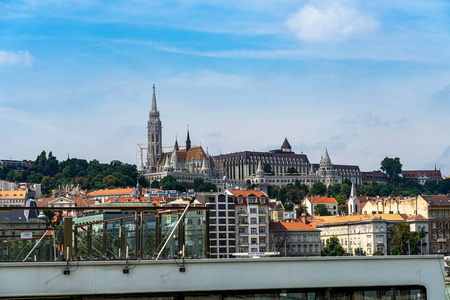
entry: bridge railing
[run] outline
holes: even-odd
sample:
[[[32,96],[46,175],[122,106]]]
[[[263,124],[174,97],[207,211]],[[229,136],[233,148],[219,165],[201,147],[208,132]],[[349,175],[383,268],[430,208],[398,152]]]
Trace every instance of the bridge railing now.
[[[147,260],[155,259],[157,251],[161,251],[160,259],[179,257],[191,258],[209,258],[209,211],[202,207],[189,208],[170,239],[166,241],[180,218],[185,207],[163,207],[148,209],[127,207],[104,210],[90,209],[63,211],[57,208],[45,208],[46,214],[52,216],[46,220],[41,215],[41,219],[17,221],[9,223],[2,219],[2,210],[19,210],[19,208],[2,208],[0,215],[0,261],[50,261],[77,260]],[[167,241],[166,247],[161,250],[161,246]],[[45,210],[39,207],[40,212]]]

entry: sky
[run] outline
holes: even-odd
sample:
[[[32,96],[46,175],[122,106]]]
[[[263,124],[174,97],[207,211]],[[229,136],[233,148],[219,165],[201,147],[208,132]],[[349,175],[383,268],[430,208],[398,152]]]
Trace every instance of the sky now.
[[[0,130],[1,134],[0,159],[34,160],[43,150],[53,153],[60,161],[72,157],[108,162],[115,160],[136,164],[140,161],[137,143],[146,144],[148,112],[151,107],[152,85],[156,84],[156,96],[163,126],[164,151],[171,151],[176,138],[183,146],[188,123],[192,144],[206,147],[211,155],[242,151],[265,151],[279,148],[286,136],[295,152],[307,154],[310,162],[318,162],[326,147],[334,164],[359,165],[362,171],[378,170],[383,157],[399,157],[405,170],[439,168],[446,177],[450,174],[450,1],[428,1],[276,0],[243,1],[187,0],[183,1],[111,0],[0,0]]]

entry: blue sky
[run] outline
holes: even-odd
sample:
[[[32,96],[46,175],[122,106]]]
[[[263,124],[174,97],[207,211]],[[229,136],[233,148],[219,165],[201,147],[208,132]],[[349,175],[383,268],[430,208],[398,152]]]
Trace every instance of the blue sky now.
[[[246,150],[263,151],[279,147],[286,136],[296,152],[307,154],[311,162],[318,162],[326,146],[334,164],[358,164],[365,171],[378,169],[383,157],[400,157],[405,169],[441,168],[445,176],[450,174],[450,3],[446,1],[310,1],[279,0],[275,1],[178,1],[16,0],[0,2],[0,124],[3,140],[0,157],[4,159],[34,159],[43,150],[52,151],[60,161],[69,156],[108,162],[115,159],[138,164],[137,143],[146,143],[146,123],[150,107],[152,84],[156,84],[158,104],[163,124],[163,143],[170,148],[177,135],[181,145],[189,123],[193,144],[207,146],[211,155]]]

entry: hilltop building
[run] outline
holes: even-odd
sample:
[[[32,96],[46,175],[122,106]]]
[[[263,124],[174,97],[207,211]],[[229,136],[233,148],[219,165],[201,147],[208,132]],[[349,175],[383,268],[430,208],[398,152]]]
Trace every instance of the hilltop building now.
[[[308,157],[304,154],[297,154],[293,151],[286,137],[280,149],[271,150],[268,152],[262,152],[246,151],[214,156],[214,161],[221,164],[228,183],[232,185],[259,185],[263,190],[269,185],[283,186],[296,181],[311,186],[316,182],[323,182],[326,186],[344,182],[354,180],[357,185],[361,185],[361,173],[358,166],[346,165],[338,165],[332,164],[327,148],[318,165],[309,162]],[[267,174],[263,170],[264,165],[269,165],[272,172]]]
[[[406,179],[415,179],[420,183],[418,184],[424,185],[426,181],[431,180],[441,180],[443,176],[442,177],[441,171],[436,169],[434,170],[416,170],[402,171],[402,177]]]

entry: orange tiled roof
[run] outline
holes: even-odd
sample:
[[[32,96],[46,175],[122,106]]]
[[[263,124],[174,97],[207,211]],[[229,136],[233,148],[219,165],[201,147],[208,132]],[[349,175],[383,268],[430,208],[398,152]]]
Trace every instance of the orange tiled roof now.
[[[394,221],[403,221],[407,219],[407,216],[403,214],[364,214],[360,215],[337,216],[327,220],[323,223],[327,224],[332,223],[349,222],[353,222],[357,221],[366,220],[380,219]]]
[[[250,195],[254,195],[258,197],[262,196],[267,197],[268,197],[263,191],[247,190],[246,191],[240,190],[229,190],[229,192],[233,194],[233,195],[237,197],[238,196],[248,197]]]
[[[314,228],[301,222],[270,222],[269,225],[269,230],[314,230]]]
[[[312,203],[337,203],[337,202],[334,198],[326,197],[308,197],[308,200]]]
[[[13,190],[11,191],[0,191],[0,199],[25,199],[27,194],[26,191],[22,190]]]
[[[408,217],[407,221],[408,220],[426,220],[422,215],[418,215],[416,216],[412,216]]]
[[[91,192],[88,194],[90,197],[97,196],[111,195],[124,194],[128,194],[132,192],[135,188],[121,188],[123,189],[118,189],[102,190],[98,190]]]

